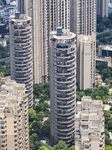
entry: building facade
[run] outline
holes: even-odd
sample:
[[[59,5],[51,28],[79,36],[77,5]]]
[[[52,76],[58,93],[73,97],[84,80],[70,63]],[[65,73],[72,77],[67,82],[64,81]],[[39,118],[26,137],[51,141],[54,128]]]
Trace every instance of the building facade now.
[[[64,29],[70,29],[70,0],[50,0],[50,31],[55,31],[58,26],[60,26]]]
[[[24,1],[23,5],[25,2],[24,13],[26,14],[32,18],[32,26],[33,50],[33,75],[34,83],[37,84],[42,83],[46,83],[48,80],[48,56],[49,38],[49,1],[47,0],[22,0]],[[22,8],[20,10],[24,7],[21,5]],[[38,14],[38,18],[37,16]]]
[[[111,57],[112,59],[112,45],[99,45],[98,51],[97,55],[100,57]]]
[[[97,0],[97,15],[101,17],[108,17],[108,5],[109,1],[107,0]]]
[[[70,30],[75,33],[77,34],[90,35],[93,33],[96,33],[96,0],[71,0],[70,7]]]
[[[26,13],[25,12],[25,6],[26,8],[25,4],[25,0],[18,0],[17,3],[18,7],[18,11],[22,14]]]
[[[21,15],[17,13],[15,17],[15,18],[10,20],[10,57],[11,75],[11,79],[16,80],[17,83],[24,83],[26,88],[26,93],[28,97],[29,101],[29,107],[31,107],[33,103],[33,67],[32,50],[32,33],[31,18],[26,15]]]
[[[86,96],[84,97],[83,97],[81,102],[77,102],[77,106],[75,128],[75,150],[104,150],[105,148],[105,130],[104,126],[105,122],[104,120],[103,105],[102,101],[98,100],[92,100],[91,97]]]
[[[18,84],[14,81],[8,79],[6,80],[5,78],[5,81],[1,82],[0,91],[0,150],[22,150],[29,150],[29,136],[28,117],[28,100],[26,97],[25,90],[25,86],[21,84]]]
[[[48,11],[47,6],[48,8],[48,2],[47,0],[41,1],[42,0],[36,1],[38,0],[33,0],[32,15],[33,31],[33,55],[34,71],[34,83],[44,83],[48,81],[48,58],[49,36],[48,19]],[[38,13],[38,18],[37,16]]]
[[[95,81],[96,63],[95,59],[96,61],[96,37],[93,33],[93,35],[87,35],[89,36],[83,35],[78,35],[77,40],[77,59],[78,57],[77,62],[77,76],[78,86],[80,90],[84,90],[88,88],[93,88]]]
[[[50,71],[50,87],[51,103],[50,101],[51,107],[51,139],[53,144],[57,143],[60,139],[61,140],[65,141],[68,146],[71,146],[73,143],[73,139],[75,127],[75,113],[76,87],[76,35],[73,33],[66,31],[65,31],[58,27],[57,32],[53,32],[51,33],[50,44]]]

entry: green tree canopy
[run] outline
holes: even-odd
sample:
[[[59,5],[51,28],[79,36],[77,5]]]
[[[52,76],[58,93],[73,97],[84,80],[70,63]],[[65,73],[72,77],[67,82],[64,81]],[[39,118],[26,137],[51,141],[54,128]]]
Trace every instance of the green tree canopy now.
[[[66,146],[65,142],[61,141],[59,141],[57,145],[54,146],[54,150],[68,150],[67,145]]]
[[[105,148],[105,150],[112,150],[112,146],[106,145]]]
[[[50,150],[45,146],[41,146],[39,150]]]

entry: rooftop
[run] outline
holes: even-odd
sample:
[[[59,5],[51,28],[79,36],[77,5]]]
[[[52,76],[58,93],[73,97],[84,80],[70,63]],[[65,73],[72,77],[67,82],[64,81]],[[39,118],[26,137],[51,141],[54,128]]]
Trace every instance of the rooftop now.
[[[99,49],[110,51],[112,51],[112,45],[99,45]]]
[[[52,31],[50,34],[52,38],[59,40],[64,40],[62,39],[67,40],[77,37],[75,36],[77,35],[71,32],[68,31],[70,30],[62,30],[62,32],[58,33],[58,29],[57,31]],[[59,30],[61,30],[60,28]]]

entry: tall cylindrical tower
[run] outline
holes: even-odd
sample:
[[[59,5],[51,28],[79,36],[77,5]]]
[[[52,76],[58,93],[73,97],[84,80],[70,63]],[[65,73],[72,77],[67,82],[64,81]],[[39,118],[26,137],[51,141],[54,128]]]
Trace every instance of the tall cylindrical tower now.
[[[10,54],[11,72],[11,78],[17,82],[20,83],[24,83],[26,88],[26,93],[28,97],[29,101],[29,107],[31,107],[33,103],[33,68],[32,51],[32,31],[31,22],[31,18],[25,15],[16,14],[16,17],[10,21]]]
[[[57,28],[57,32],[55,32],[51,33],[50,46],[50,55],[51,53],[50,60],[50,85],[51,105],[51,136],[52,142],[54,145],[57,141],[61,140],[65,141],[68,146],[72,145],[74,133],[75,125],[75,113],[76,87],[76,35],[70,32],[62,30],[61,28]]]

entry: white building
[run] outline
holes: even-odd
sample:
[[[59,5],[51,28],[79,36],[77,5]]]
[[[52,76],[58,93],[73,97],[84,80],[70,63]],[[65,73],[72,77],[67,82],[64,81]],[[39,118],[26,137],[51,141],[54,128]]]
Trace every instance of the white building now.
[[[70,13],[70,27],[71,31],[77,34],[91,35],[92,33],[96,33],[96,0],[71,0],[70,7],[71,12]]]
[[[28,117],[28,100],[26,97],[25,90],[25,86],[21,84],[18,84],[14,81],[8,79],[4,79],[4,81],[0,81],[0,150],[29,150],[29,136]]]
[[[95,81],[96,61],[95,62],[96,58],[96,36],[94,35],[87,35],[89,36],[83,35],[78,35],[77,46],[77,75],[78,83],[80,90],[84,90],[88,88],[92,88],[94,85]]]
[[[26,87],[26,91],[29,101],[29,107],[31,107],[33,103],[33,67],[32,50],[32,33],[31,18],[26,15],[21,15],[17,13],[15,18],[10,20],[10,56],[11,74],[11,79],[16,80],[16,82],[20,83],[24,83]]]
[[[103,105],[102,101],[98,100],[92,100],[91,97],[90,97],[84,96],[86,97],[83,97],[81,102],[77,102],[77,111],[76,115],[75,130],[75,150],[104,150],[105,144],[105,135],[104,120]]]
[[[69,144],[69,146],[73,144],[73,138],[75,127],[75,111],[76,87],[76,35],[73,33],[69,32],[66,30],[62,30],[62,28],[57,28],[57,32],[51,32],[50,45],[50,87],[51,103],[50,101],[51,109],[51,139],[53,144],[57,143],[60,139],[61,140],[65,141],[68,146]]]
[[[50,0],[50,31],[55,31],[57,27],[61,26],[63,29],[70,29],[70,0]]]

